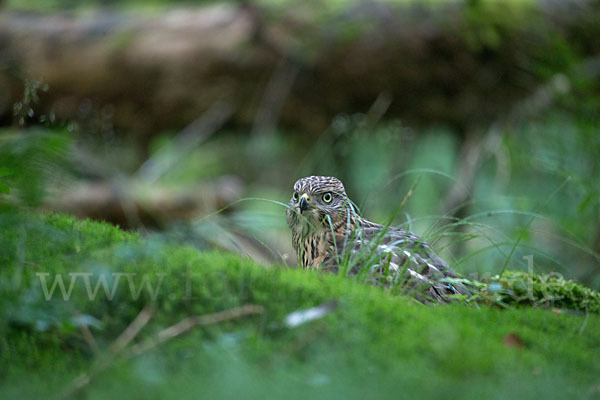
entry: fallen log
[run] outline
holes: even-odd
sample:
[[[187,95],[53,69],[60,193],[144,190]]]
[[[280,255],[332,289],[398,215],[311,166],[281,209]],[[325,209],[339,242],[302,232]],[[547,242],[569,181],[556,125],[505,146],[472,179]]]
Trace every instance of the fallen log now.
[[[79,217],[106,221],[130,229],[143,227],[156,228],[163,228],[180,221],[191,221],[221,209],[240,199],[243,191],[242,184],[237,178],[225,176],[213,182],[204,182],[194,186],[176,189],[163,185],[147,185],[142,181],[133,181],[121,182],[117,181],[83,182],[72,186],[68,189],[49,193],[43,208],[54,211],[60,211]]]
[[[598,1],[567,1],[513,2],[458,1],[425,5],[363,2],[334,11],[322,11],[317,7],[299,3],[284,11],[227,3],[191,9],[174,9],[154,15],[112,11],[85,13],[36,14],[5,11],[0,13],[0,124],[57,120],[75,122],[81,131],[95,133],[104,129],[144,137],[168,130],[180,130],[219,101],[228,103],[235,110],[229,126],[262,132],[279,126],[320,134],[338,113],[366,112],[382,93],[391,99],[386,116],[404,119],[408,124],[443,123],[460,128],[488,123],[551,76],[582,58],[600,53],[600,15]]]

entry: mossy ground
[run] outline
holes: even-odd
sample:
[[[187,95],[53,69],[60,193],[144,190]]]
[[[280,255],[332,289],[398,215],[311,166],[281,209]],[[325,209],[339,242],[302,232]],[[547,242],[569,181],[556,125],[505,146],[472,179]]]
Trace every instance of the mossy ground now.
[[[40,216],[9,211],[0,214],[0,260],[2,264],[0,279],[0,389],[4,398],[47,398],[62,391],[75,376],[89,370],[144,307],[150,304],[157,311],[132,342],[137,343],[191,315],[207,314],[246,304],[263,305],[265,313],[193,330],[126,361],[114,361],[73,397],[98,398],[178,398],[194,396],[202,398],[392,398],[404,397],[485,398],[590,398],[600,396],[600,318],[597,314],[577,315],[530,307],[500,309],[496,307],[460,305],[425,306],[403,296],[394,296],[346,278],[306,271],[264,267],[235,255],[218,252],[202,252],[175,244],[124,232],[110,225],[54,215]],[[137,299],[132,298],[126,276],[120,280],[113,299],[109,301],[101,288],[93,302],[88,298],[83,280],[76,281],[69,301],[63,300],[58,286],[50,301],[46,301],[38,273],[47,273],[49,287],[57,274],[63,274],[68,288],[69,272],[89,272],[92,289],[101,273],[107,275],[109,284],[115,273],[129,274],[137,288],[146,274],[154,288],[162,280],[154,300],[146,287]],[[336,300],[339,307],[328,315],[290,329],[284,322],[288,313]],[[99,349],[95,355],[80,328],[81,323],[89,328]],[[522,340],[505,343],[510,333]]]

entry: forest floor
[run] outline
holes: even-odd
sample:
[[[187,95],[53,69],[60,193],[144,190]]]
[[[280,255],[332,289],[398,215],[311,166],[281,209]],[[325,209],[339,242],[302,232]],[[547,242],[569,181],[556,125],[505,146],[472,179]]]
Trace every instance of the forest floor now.
[[[3,398],[70,398],[82,394],[87,398],[181,398],[193,395],[209,398],[396,398],[400,397],[487,398],[598,398],[600,394],[600,316],[527,307],[500,309],[496,307],[460,305],[425,306],[407,297],[390,295],[378,288],[363,285],[348,278],[286,268],[266,267],[236,255],[220,252],[203,252],[149,236],[126,233],[111,225],[57,215],[35,215],[12,211],[0,213],[4,233],[0,237],[0,314],[0,390]],[[102,276],[113,293],[102,288]]]

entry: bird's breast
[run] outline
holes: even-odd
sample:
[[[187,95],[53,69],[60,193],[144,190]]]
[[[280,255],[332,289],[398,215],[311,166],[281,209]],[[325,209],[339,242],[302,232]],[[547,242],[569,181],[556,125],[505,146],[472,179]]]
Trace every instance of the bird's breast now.
[[[300,242],[297,250],[299,259],[303,267],[309,269],[318,269],[325,261],[328,257],[331,246],[329,241],[327,232],[321,232],[304,237],[302,241]]]

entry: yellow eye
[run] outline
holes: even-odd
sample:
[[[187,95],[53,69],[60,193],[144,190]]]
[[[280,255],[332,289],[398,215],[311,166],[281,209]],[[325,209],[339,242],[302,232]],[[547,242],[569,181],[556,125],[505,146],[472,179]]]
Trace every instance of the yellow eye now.
[[[293,196],[293,200],[296,201],[298,201],[299,197],[299,196],[298,192],[294,192]]]
[[[331,193],[332,192],[327,192],[323,194],[322,199],[325,203],[329,203],[331,202],[333,197]]]

